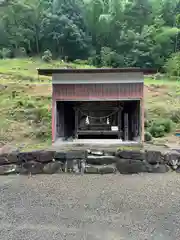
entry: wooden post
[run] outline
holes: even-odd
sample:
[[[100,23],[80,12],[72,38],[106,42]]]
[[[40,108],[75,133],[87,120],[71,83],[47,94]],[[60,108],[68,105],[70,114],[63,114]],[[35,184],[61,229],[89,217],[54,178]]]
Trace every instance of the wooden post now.
[[[75,137],[77,140],[78,136],[78,119],[79,111],[76,107],[75,110]]]
[[[65,130],[65,121],[64,117],[65,119],[64,106],[64,102],[59,102],[58,107],[58,119],[57,126],[58,124],[56,132],[58,129],[58,137],[60,138],[64,138],[66,133]]]
[[[128,127],[129,122],[128,117],[128,113],[125,113],[124,116],[124,140],[127,141],[129,140],[129,125]]]
[[[139,106],[137,106],[135,110],[134,119],[134,133],[135,133],[134,137],[137,138],[139,135]]]
[[[140,112],[139,110],[140,114],[140,132],[141,136],[140,134],[141,140],[143,143],[144,141],[144,102],[142,98],[140,101]]]
[[[122,138],[121,137],[122,125],[122,118],[121,120],[122,113],[122,109],[120,108],[118,112],[118,131],[119,131],[118,135],[118,139]]]
[[[56,139],[56,113],[57,115],[56,110],[56,102],[53,98],[52,101],[52,142],[54,143]]]

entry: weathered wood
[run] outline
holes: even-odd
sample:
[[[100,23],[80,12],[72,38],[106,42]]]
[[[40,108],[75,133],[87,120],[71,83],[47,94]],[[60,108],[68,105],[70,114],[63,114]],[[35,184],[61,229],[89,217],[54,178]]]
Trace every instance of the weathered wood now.
[[[121,133],[122,128],[122,124],[121,119],[122,115],[122,111],[123,110],[119,109],[118,114],[118,131],[119,129],[118,139],[122,138],[121,137],[121,135],[122,131]]]
[[[119,131],[113,131],[99,130],[93,130],[95,131],[91,130],[78,130],[77,133],[79,135],[117,135],[118,136],[119,135]]]
[[[64,104],[63,102],[59,102],[57,106],[57,113],[56,113],[57,115],[56,118],[57,116],[56,121],[57,137],[64,137]]]
[[[79,111],[76,107],[75,109],[75,138],[78,138],[78,132],[79,122],[78,124],[79,120],[79,115],[78,117],[79,113]]]
[[[128,124],[129,120],[128,117],[128,113],[124,113],[124,140],[127,141],[129,140],[129,128]]]

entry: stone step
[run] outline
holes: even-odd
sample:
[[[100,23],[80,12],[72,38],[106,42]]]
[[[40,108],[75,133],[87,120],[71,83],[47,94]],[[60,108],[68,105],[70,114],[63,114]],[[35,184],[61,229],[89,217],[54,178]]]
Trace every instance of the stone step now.
[[[85,168],[85,173],[90,174],[107,174],[114,173],[116,172],[116,168],[115,165],[87,165]]]
[[[107,155],[103,156],[93,155],[88,155],[86,160],[87,164],[100,165],[106,165],[116,163],[118,158],[114,156]]]

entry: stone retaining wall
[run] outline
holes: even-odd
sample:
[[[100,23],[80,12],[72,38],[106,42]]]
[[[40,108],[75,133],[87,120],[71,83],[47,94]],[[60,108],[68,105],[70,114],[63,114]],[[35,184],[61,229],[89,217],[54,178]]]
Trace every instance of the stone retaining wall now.
[[[42,151],[20,152],[17,151],[8,153],[0,153],[0,175],[11,174],[43,174],[64,173],[62,172],[71,173],[82,174],[86,173],[93,174],[103,174],[120,172],[122,174],[130,174],[143,172],[156,173],[163,173],[169,171],[173,171],[180,172],[180,154],[175,151],[171,151],[164,153],[157,151],[133,151],[125,150],[119,151],[115,153],[110,153],[99,151],[71,151],[67,152],[59,151]]]

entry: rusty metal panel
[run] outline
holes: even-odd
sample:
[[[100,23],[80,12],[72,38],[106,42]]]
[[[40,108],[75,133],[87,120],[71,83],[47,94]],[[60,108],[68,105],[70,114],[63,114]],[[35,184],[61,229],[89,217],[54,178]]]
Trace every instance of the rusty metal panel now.
[[[59,84],[53,85],[53,98],[57,100],[87,100],[116,99],[124,99],[128,98],[132,99],[137,98],[143,98],[143,87],[144,87],[143,83],[127,83],[115,84],[117,83],[112,84],[108,83],[109,84]]]

